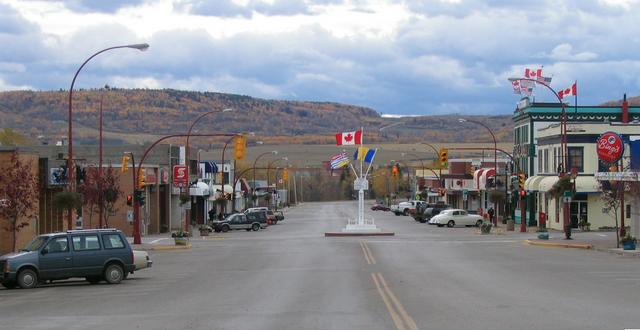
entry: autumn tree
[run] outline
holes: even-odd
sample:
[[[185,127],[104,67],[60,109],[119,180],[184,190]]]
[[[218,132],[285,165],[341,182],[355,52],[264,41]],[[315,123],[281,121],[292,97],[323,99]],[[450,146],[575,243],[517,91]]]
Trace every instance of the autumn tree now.
[[[117,211],[115,205],[118,200],[123,194],[119,185],[119,178],[113,167],[109,166],[100,173],[99,169],[93,168],[86,172],[84,180],[78,189],[83,196],[83,205],[89,207],[89,226],[92,227],[92,216],[95,208],[99,211],[102,216],[99,220],[99,226],[109,226],[109,217]]]
[[[12,233],[13,242],[12,249],[16,251],[17,234],[21,229],[29,225],[28,218],[34,216],[35,210],[34,205],[37,201],[37,195],[38,191],[37,182],[37,178],[33,171],[31,163],[21,161],[17,152],[12,152],[10,163],[0,170],[0,219],[3,229]]]

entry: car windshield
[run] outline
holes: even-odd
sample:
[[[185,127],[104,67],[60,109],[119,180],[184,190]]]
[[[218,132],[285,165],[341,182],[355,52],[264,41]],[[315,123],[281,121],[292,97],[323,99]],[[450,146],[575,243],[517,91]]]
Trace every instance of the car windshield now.
[[[45,236],[37,236],[28,243],[26,245],[21,251],[37,251],[44,243],[47,239],[47,237]]]

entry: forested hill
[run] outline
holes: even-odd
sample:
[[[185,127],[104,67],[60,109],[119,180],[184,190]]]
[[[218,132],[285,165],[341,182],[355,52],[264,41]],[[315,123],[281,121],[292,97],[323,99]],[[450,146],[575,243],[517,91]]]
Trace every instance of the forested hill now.
[[[195,129],[203,133],[226,133],[253,132],[271,143],[333,143],[332,134],[361,127],[375,135],[368,141],[416,142],[426,138],[433,142],[444,141],[460,142],[477,141],[478,136],[486,137],[482,127],[470,126],[461,131],[457,116],[428,116],[401,118],[384,118],[371,108],[327,102],[306,102],[262,99],[239,95],[208,92],[184,91],[168,89],[157,90],[145,89],[120,89],[107,87],[99,90],[73,90],[73,105],[74,139],[95,140],[101,99],[104,116],[104,130],[110,133],[109,140],[127,140],[126,136],[154,136],[186,132],[190,124],[200,115],[210,111],[231,108],[235,111],[207,115],[201,119]],[[0,128],[8,128],[32,138],[39,136],[50,141],[66,137],[68,101],[68,91],[18,91],[0,92]],[[492,128],[499,140],[509,141],[512,133],[511,115],[496,116],[479,116],[475,119],[484,122]],[[380,131],[378,129],[389,125],[394,126]]]

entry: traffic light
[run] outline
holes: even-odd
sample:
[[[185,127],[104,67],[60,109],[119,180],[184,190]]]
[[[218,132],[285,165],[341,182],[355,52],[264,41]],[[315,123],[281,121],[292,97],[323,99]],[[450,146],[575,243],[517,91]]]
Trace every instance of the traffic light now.
[[[392,173],[393,177],[397,177],[398,175],[398,166],[396,165],[395,164],[392,168]]]
[[[235,137],[234,152],[234,159],[237,160],[242,160],[245,158],[246,144],[246,138],[242,135],[238,135]]]
[[[448,167],[448,149],[444,148],[441,148],[439,151],[439,162],[440,168],[444,168]]]
[[[146,175],[145,169],[140,169],[138,178],[137,179],[138,185],[138,189],[144,189],[146,183],[145,179]]]
[[[127,204],[128,206],[132,206],[133,204],[133,195],[131,194],[129,194],[126,196],[127,200]]]
[[[283,171],[283,173],[282,177],[283,181],[288,181],[289,177],[289,173],[287,168],[286,167]]]
[[[128,169],[129,155],[124,155],[122,156],[121,173],[125,173]]]
[[[135,190],[134,193],[134,200],[138,202],[140,206],[146,205],[145,204],[145,198],[144,191],[142,190]]]
[[[525,190],[525,186],[526,176],[523,172],[519,173],[518,178],[519,189],[522,191],[523,191]]]

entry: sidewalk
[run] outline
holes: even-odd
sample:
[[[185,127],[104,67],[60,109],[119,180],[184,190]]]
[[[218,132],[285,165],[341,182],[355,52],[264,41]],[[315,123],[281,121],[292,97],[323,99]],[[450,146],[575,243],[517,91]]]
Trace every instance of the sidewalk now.
[[[176,245],[170,233],[165,234],[149,235],[141,238],[142,244],[133,244],[133,237],[127,237],[128,240],[133,249],[133,250],[154,251],[179,250],[191,249],[192,246],[190,242],[186,246]]]
[[[585,232],[577,230],[573,230],[570,240],[565,239],[564,232],[556,230],[549,230],[549,240],[542,240],[537,238],[536,227],[529,227],[527,231],[536,235],[525,240],[525,244],[537,246],[566,248],[589,249],[597,251],[625,256],[640,257],[640,250],[635,250],[627,251],[620,248],[616,248],[616,233],[613,231],[593,231]]]

